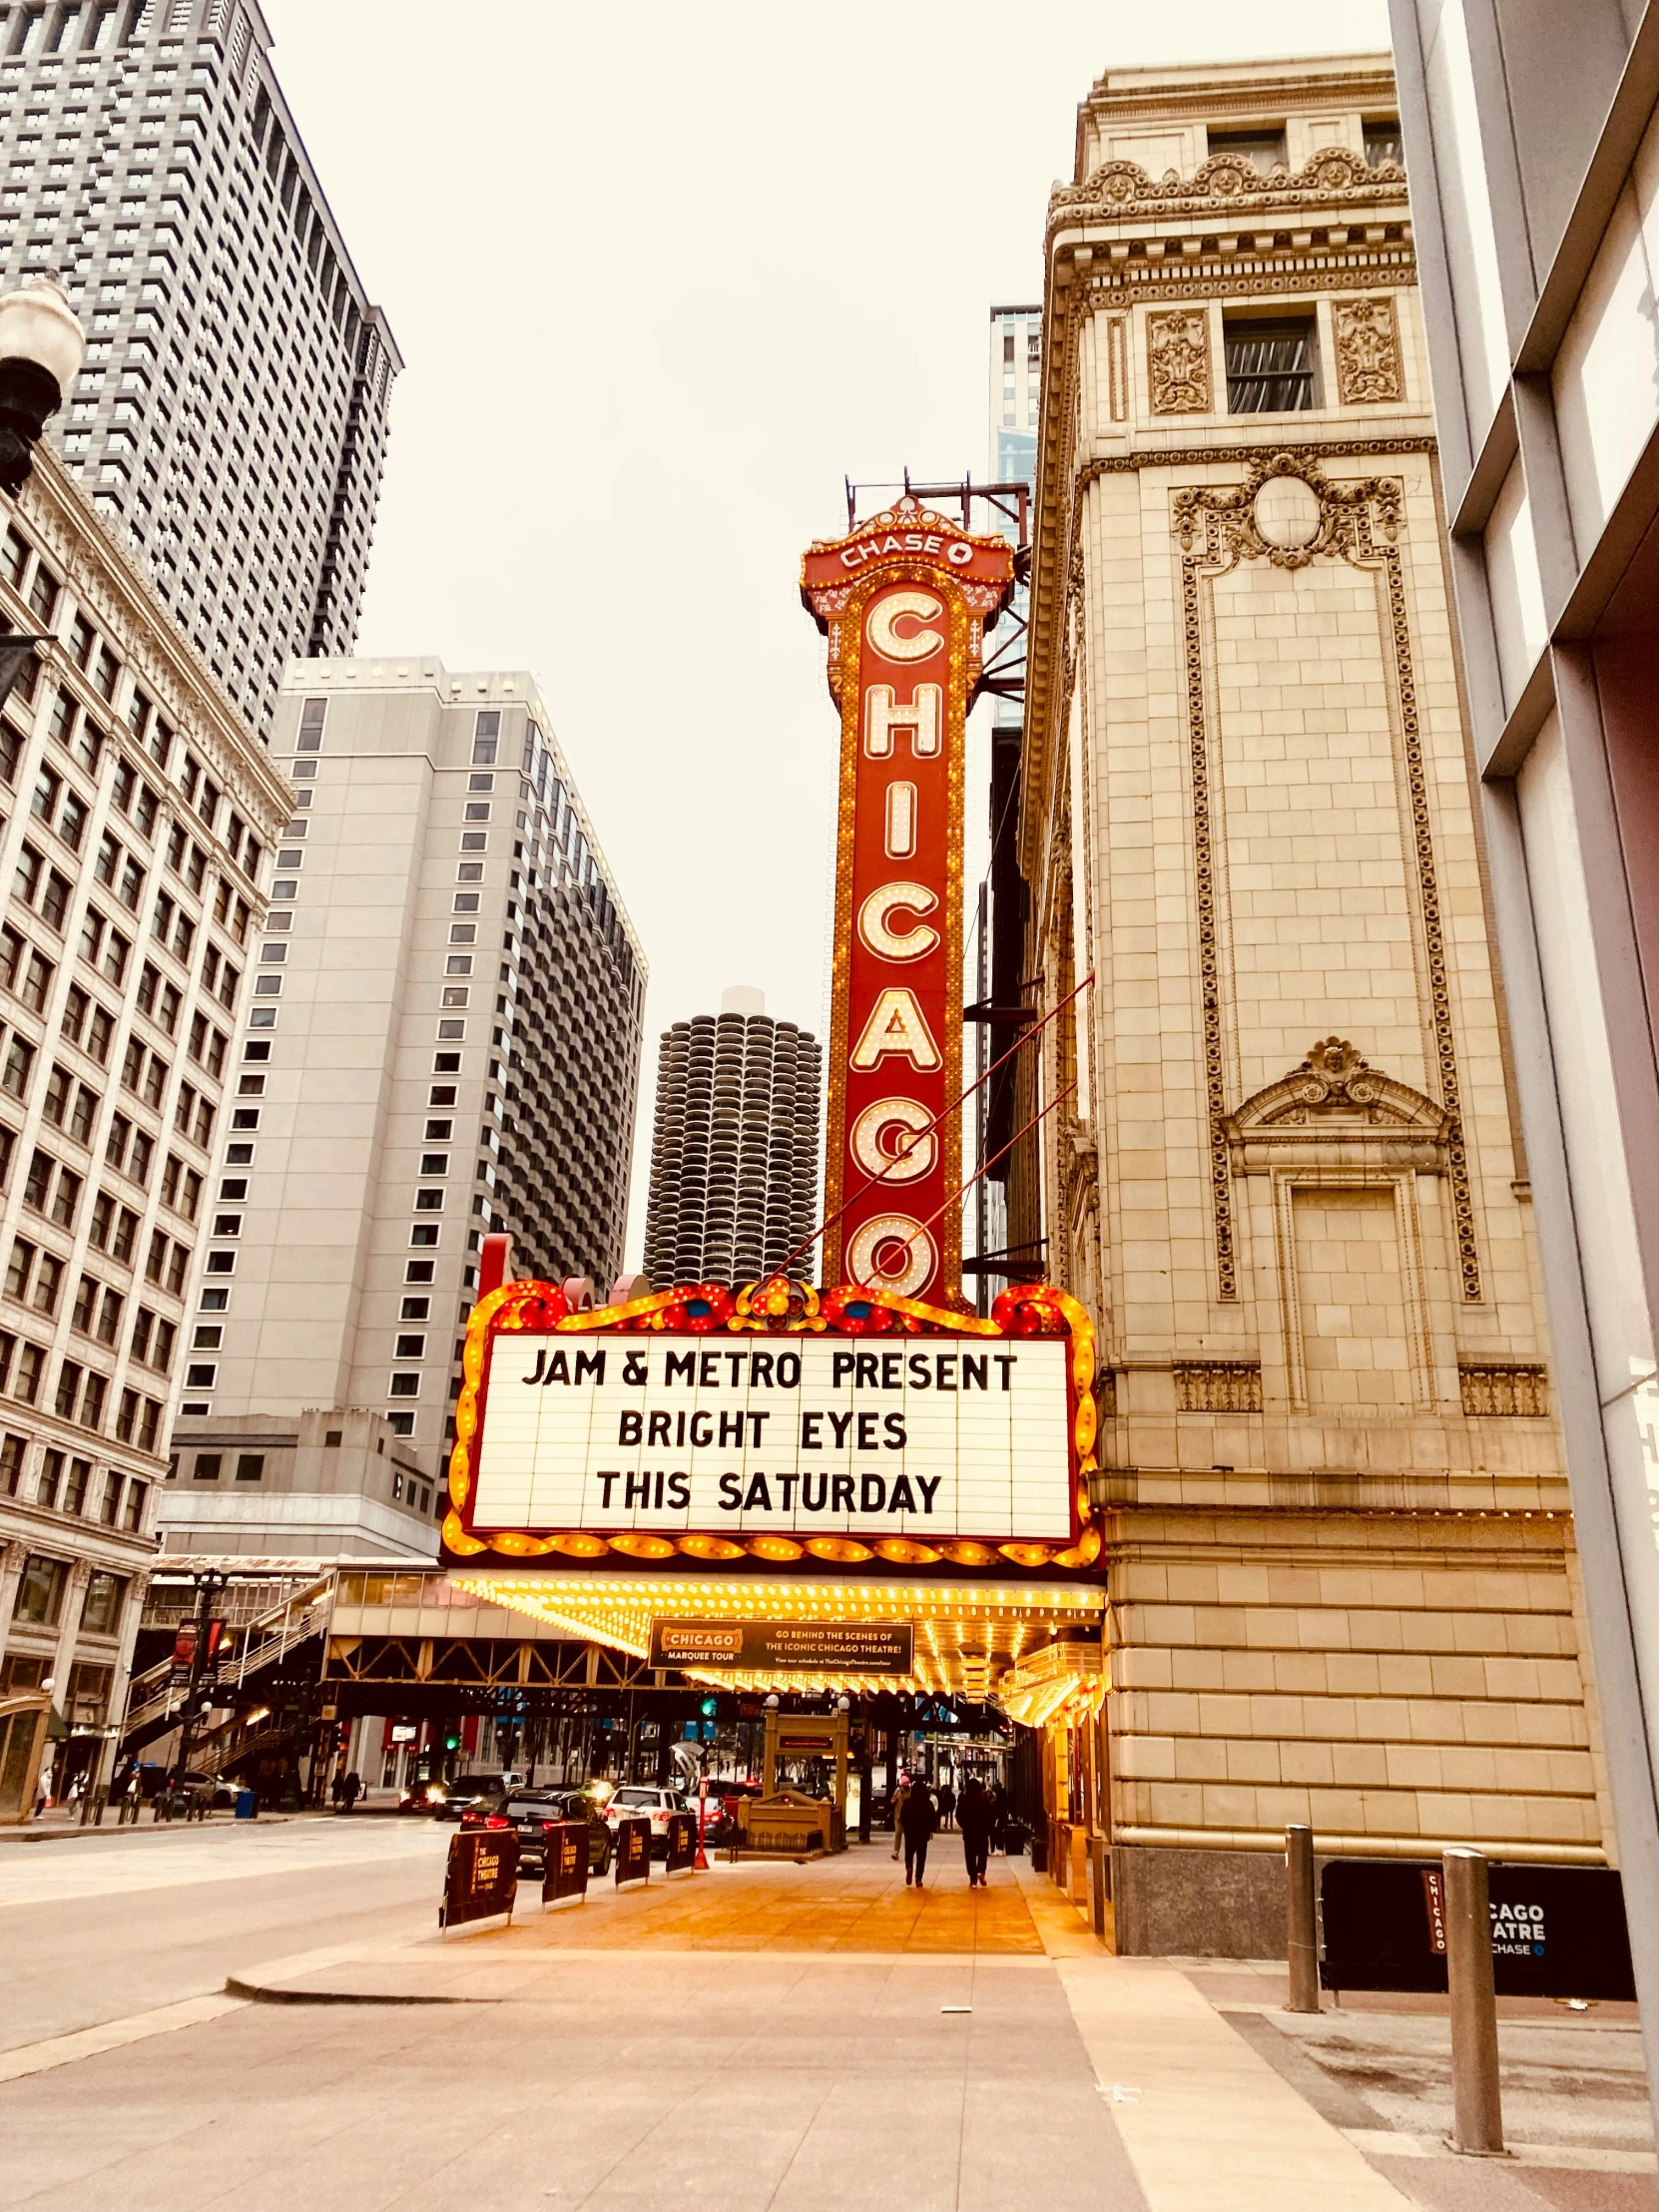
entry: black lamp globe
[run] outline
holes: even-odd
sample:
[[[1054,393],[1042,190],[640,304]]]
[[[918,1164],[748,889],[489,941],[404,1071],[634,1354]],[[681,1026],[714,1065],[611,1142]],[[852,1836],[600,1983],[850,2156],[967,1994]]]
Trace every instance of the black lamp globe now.
[[[79,373],[86,349],[86,335],[59,283],[50,276],[38,276],[0,297],[0,488],[15,498],[30,474],[34,449],[50,416],[58,409]]]

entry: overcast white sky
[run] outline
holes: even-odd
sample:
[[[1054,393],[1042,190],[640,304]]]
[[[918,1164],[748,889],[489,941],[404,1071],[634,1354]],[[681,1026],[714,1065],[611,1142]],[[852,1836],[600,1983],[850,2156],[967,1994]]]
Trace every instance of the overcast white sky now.
[[[843,525],[842,480],[985,473],[987,307],[1040,296],[1042,231],[1050,182],[1071,173],[1076,105],[1108,66],[1382,48],[1385,0],[1182,0],[1180,7],[1071,0],[956,0],[948,9],[871,0],[571,5],[557,0],[265,0],[277,73],[361,276],[404,351],[359,652],[438,655],[452,668],[531,667],[651,963],[643,1104],[648,1115],[661,1028],[716,1005],[727,982],[759,983],[773,1013],[823,1031],[835,723],[825,690],[823,644],[796,596],[800,551]],[[639,1262],[646,1150],[636,1172],[630,1259]]]

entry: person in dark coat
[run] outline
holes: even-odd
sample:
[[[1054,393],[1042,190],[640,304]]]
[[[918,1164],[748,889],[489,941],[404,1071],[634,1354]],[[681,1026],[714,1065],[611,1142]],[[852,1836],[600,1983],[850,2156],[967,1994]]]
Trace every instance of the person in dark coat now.
[[[940,1828],[946,1830],[950,1829],[957,1802],[956,1794],[950,1783],[946,1781],[941,1784],[937,1791],[937,1806]]]
[[[937,1825],[937,1812],[932,1794],[924,1782],[918,1779],[912,1783],[898,1815],[904,1850],[906,1886],[922,1886],[929,1841]]]
[[[992,1816],[991,1802],[981,1783],[973,1778],[964,1787],[957,1809],[958,1823],[963,1840],[964,1858],[969,1886],[985,1887],[987,1858]]]
[[[363,1791],[363,1783],[353,1770],[345,1775],[341,1793],[343,1813],[350,1814]]]
[[[997,1849],[1005,1853],[1007,1848],[1006,1829],[1009,1811],[1008,1792],[999,1781],[992,1790],[990,1800],[990,1839]]]

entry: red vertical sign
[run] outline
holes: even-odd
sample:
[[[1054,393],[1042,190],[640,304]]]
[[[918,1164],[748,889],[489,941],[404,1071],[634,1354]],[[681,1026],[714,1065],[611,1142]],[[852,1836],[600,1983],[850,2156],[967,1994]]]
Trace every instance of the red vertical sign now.
[[[963,728],[979,677],[984,624],[1004,603],[1013,579],[1013,551],[1002,538],[969,536],[907,497],[840,540],[816,543],[803,560],[802,595],[830,640],[830,684],[841,714],[841,764],[826,1167],[826,1214],[842,1217],[827,1233],[823,1281],[856,1283],[938,1303],[959,1294],[961,1146],[961,1057]]]

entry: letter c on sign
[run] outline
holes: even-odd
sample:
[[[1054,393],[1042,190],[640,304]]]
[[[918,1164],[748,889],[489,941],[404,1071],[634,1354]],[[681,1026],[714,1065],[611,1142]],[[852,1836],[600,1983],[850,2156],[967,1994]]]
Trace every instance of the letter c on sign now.
[[[936,1138],[928,1126],[933,1117],[917,1101],[893,1096],[867,1105],[857,1116],[850,1131],[849,1150],[861,1171],[892,1186],[925,1177],[933,1168],[937,1149]]]
[[[865,624],[866,640],[882,658],[899,664],[922,660],[942,650],[945,640],[939,632],[923,627],[904,637],[897,636],[893,626],[898,617],[911,616],[927,622],[942,615],[943,604],[931,593],[917,590],[892,592],[879,599],[869,612]]]
[[[921,920],[909,928],[895,930],[888,925],[889,914],[903,909],[922,917],[939,904],[936,894],[925,885],[912,882],[893,882],[868,893],[860,905],[858,921],[859,935],[869,951],[889,961],[904,962],[923,957],[940,943],[939,932]]]

